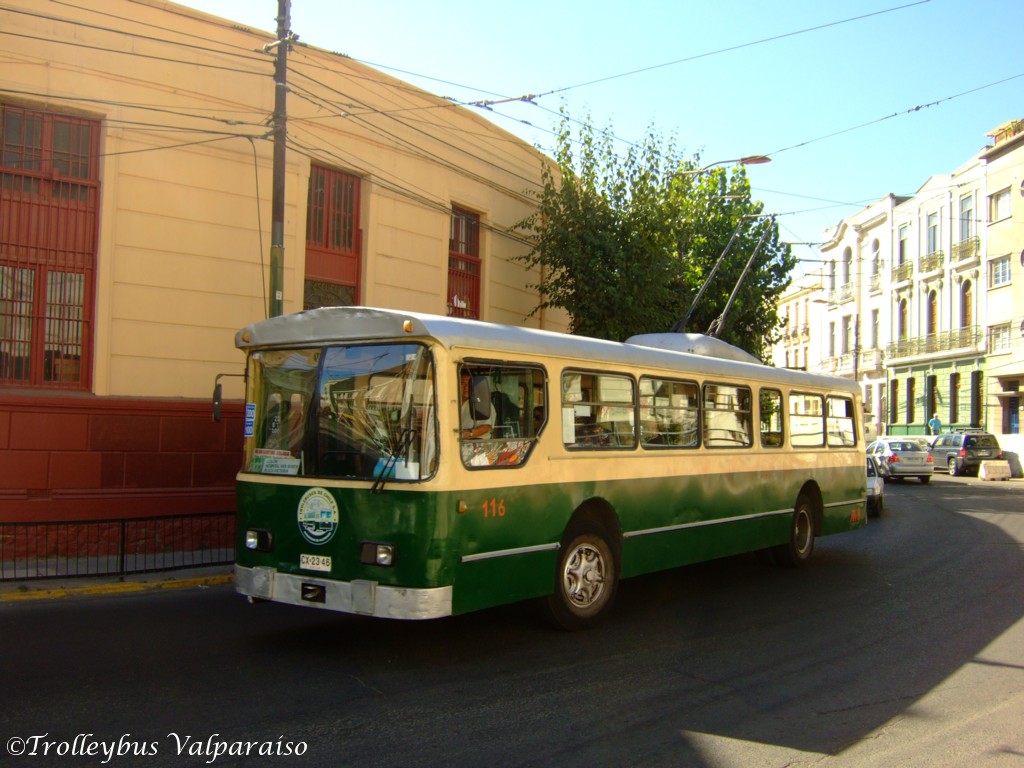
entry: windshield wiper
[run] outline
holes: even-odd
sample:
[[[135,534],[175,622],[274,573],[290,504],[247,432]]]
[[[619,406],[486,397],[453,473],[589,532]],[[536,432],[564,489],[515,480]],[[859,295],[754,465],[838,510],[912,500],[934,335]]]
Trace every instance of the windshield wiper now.
[[[383,491],[384,487],[398,460],[405,459],[411,445],[415,436],[415,430],[411,427],[406,427],[401,430],[396,448],[392,452],[376,477],[371,488],[371,492],[377,494]]]

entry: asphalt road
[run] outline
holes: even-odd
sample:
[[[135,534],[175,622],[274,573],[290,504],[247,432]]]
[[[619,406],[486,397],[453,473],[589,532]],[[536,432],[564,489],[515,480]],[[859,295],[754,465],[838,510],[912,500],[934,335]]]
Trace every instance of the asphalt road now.
[[[270,604],[250,606],[228,586],[0,604],[0,765],[11,766],[111,765],[116,766],[715,766],[997,766],[1024,763],[1024,480],[1000,483],[937,476],[930,485],[889,483],[886,514],[861,532],[819,540],[812,564],[801,570],[780,569],[749,555],[625,581],[612,619],[599,630],[572,635],[549,630],[529,603],[446,620],[420,623],[389,622]],[[249,757],[220,753],[247,749]]]

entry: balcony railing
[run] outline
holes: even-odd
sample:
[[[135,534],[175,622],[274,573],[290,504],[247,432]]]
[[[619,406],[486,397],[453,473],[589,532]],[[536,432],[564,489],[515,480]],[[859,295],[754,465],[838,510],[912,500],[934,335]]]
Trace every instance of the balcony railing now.
[[[871,371],[877,371],[884,367],[884,357],[881,349],[877,348],[871,348],[860,350],[860,368],[862,372]]]
[[[969,326],[946,332],[911,338],[903,339],[891,343],[887,346],[886,355],[888,359],[912,357],[937,353],[967,350],[977,350],[981,339],[981,333],[978,326]]]
[[[913,272],[913,262],[908,261],[901,265],[894,267],[892,271],[892,278],[893,282],[900,282],[911,279]]]
[[[834,305],[852,300],[853,296],[853,283],[847,283],[839,288],[830,292],[828,300],[830,304]]]
[[[944,263],[944,252],[940,251],[936,251],[924,256],[921,260],[921,273],[933,272],[942,268]]]
[[[971,237],[953,245],[951,255],[954,262],[968,261],[973,259],[979,255],[980,251],[980,241],[978,237]]]
[[[861,349],[859,353],[859,361],[855,372],[855,353],[845,353],[825,358],[821,365],[823,372],[841,376],[852,376],[856,374],[878,373],[884,367],[884,357],[881,349],[872,348],[870,349]]]

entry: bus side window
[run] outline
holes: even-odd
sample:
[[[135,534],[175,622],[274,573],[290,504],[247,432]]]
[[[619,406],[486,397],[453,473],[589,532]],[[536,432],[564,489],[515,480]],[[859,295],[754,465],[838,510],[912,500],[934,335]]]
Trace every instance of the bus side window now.
[[[696,448],[700,442],[698,385],[692,382],[666,380],[642,377],[640,381],[640,426],[641,444],[645,447],[677,447]]]
[[[487,379],[487,403],[476,403],[471,410],[466,389],[460,395],[460,450],[463,463],[467,468],[515,467],[525,463],[535,443],[538,426],[546,421],[544,371],[536,366],[496,362],[485,364],[475,363],[460,369],[460,379]]]
[[[636,444],[635,399],[635,383],[629,376],[568,371],[563,373],[562,382],[563,444],[571,449],[634,448]]]
[[[822,396],[817,395],[790,393],[789,400],[790,439],[792,447],[823,447],[825,443]]]
[[[761,389],[759,397],[759,410],[762,447],[781,447],[784,441],[782,400],[782,392],[775,389]]]
[[[852,447],[856,445],[856,435],[853,402],[850,398],[831,396],[827,398],[828,414],[828,422],[827,437],[829,446]]]
[[[704,445],[708,447],[751,447],[753,443],[751,404],[751,392],[749,388],[731,385],[707,383],[703,385],[704,407],[702,412],[703,424]]]

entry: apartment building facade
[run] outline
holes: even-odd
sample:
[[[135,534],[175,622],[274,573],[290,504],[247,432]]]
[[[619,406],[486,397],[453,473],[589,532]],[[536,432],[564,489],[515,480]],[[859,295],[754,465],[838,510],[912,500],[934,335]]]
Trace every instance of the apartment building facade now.
[[[818,324],[810,328],[819,370],[857,380],[862,387],[870,434],[927,434],[927,422],[936,414],[945,428],[979,427],[1001,435],[1019,435],[1024,371],[1024,241],[1024,123],[1012,120],[990,133],[991,144],[952,173],[933,176],[911,197],[888,196],[839,223],[820,248],[824,263],[819,294],[805,299],[825,307]]]
[[[218,373],[241,373],[243,358],[233,346],[235,330],[267,316],[275,94],[273,35],[161,0],[104,0],[80,5],[11,0],[0,11],[4,65],[0,70],[0,462],[0,521],[69,520],[232,510],[241,445],[242,378],[223,378],[227,405],[222,423],[210,420],[210,393]],[[282,306],[284,313],[327,304],[372,305],[564,330],[568,319],[556,311],[535,315],[537,277],[516,261],[529,247],[513,226],[531,213],[544,158],[537,150],[471,111],[335,53],[295,43],[288,54],[287,147],[284,187]]]

